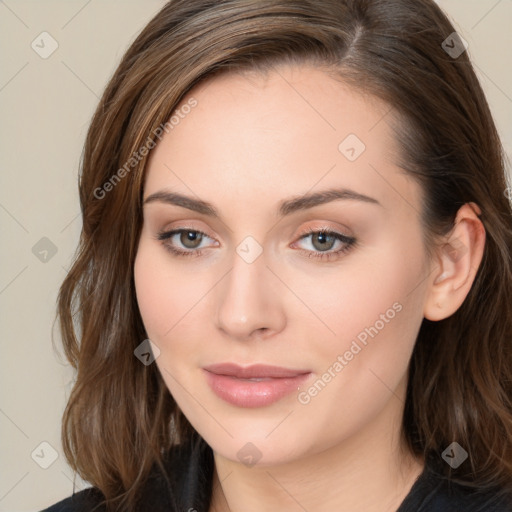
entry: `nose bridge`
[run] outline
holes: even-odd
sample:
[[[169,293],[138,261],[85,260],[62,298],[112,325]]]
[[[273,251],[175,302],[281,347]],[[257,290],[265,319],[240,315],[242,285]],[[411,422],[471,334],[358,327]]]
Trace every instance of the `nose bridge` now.
[[[279,295],[276,291],[275,277],[266,265],[267,261],[261,247],[257,247],[253,240],[248,237],[239,244],[233,257],[232,269],[223,280],[218,296],[216,325],[227,334],[240,339],[247,339],[254,331],[278,331],[282,329],[285,322],[283,306],[280,302]]]

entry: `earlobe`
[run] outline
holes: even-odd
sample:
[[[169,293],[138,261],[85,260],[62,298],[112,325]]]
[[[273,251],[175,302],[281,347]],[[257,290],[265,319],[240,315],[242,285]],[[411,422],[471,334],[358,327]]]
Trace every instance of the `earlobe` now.
[[[479,217],[480,209],[473,203],[467,203],[460,208],[457,214],[453,228],[436,252],[436,266],[431,275],[431,279],[424,307],[424,315],[428,320],[437,321],[447,318],[457,311],[464,301],[470,290],[483,257],[485,242],[485,229]]]

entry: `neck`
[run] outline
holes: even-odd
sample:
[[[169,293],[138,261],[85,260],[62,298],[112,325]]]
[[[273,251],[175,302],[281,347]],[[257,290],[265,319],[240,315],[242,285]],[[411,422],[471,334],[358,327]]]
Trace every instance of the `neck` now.
[[[297,459],[276,465],[248,467],[240,463],[225,458],[214,452],[215,467],[210,512],[264,512],[277,510],[319,512],[334,510],[341,512],[395,512],[424,468],[424,461],[414,457],[405,447],[399,435],[402,417],[396,407],[385,408],[365,429],[339,444],[319,453],[307,454]]]

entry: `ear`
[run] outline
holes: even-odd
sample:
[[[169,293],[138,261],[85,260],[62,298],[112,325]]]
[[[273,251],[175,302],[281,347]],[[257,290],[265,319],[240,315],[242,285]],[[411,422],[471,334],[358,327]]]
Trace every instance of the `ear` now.
[[[424,317],[433,321],[437,321],[447,318],[457,311],[470,291],[483,256],[486,236],[484,227],[479,217],[481,211],[475,203],[467,203],[462,206],[457,213],[453,228],[436,252],[435,261],[435,270],[431,275],[424,308]]]

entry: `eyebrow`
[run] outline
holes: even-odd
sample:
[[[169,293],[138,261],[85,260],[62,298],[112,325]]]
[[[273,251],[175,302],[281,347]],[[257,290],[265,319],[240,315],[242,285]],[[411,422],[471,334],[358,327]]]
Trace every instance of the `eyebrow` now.
[[[278,210],[279,216],[283,217],[299,211],[305,210],[337,200],[353,200],[383,206],[376,199],[360,193],[347,189],[342,188],[340,189],[330,189],[314,193],[307,194],[282,201],[279,205]],[[155,202],[157,202],[179,206],[194,211],[198,213],[216,218],[220,218],[217,210],[211,203],[184,195],[178,193],[162,190],[149,195],[143,202],[144,205]]]

